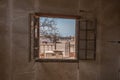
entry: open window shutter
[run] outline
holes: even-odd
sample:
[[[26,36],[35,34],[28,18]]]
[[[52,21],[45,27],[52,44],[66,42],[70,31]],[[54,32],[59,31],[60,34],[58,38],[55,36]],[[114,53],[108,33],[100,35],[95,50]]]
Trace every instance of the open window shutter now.
[[[96,56],[96,20],[80,20],[79,25],[79,59],[82,60],[95,60]]]
[[[34,57],[37,58],[39,57],[39,16],[34,16]]]
[[[30,20],[31,18],[30,22],[31,20],[30,24],[31,22],[30,29],[30,45],[31,43],[30,48],[30,58],[32,58],[32,54],[34,59],[35,59],[39,57],[39,17],[34,15],[35,14],[30,14]]]

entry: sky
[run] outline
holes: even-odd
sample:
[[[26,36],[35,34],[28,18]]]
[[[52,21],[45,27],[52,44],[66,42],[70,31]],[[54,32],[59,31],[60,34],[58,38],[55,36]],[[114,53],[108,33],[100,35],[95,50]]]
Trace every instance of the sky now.
[[[60,35],[65,37],[68,36],[75,36],[75,24],[76,26],[75,21],[76,23],[75,19],[69,19],[59,18],[55,18],[55,21],[57,25],[56,25],[58,32],[59,30]],[[44,18],[43,16],[42,18]],[[41,18],[41,20],[42,20],[42,19]]]

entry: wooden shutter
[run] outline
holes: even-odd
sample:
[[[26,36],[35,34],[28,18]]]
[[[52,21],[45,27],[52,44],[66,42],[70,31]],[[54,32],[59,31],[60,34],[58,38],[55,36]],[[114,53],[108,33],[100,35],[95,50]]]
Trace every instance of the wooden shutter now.
[[[39,17],[33,14],[30,14],[30,58],[34,57],[33,58],[35,59],[39,57]],[[32,55],[33,55],[33,56],[32,57]]]
[[[95,19],[93,20],[80,20],[79,25],[80,23],[79,28],[79,59],[82,60],[95,60],[96,56],[96,26],[97,28],[96,24],[96,20]]]

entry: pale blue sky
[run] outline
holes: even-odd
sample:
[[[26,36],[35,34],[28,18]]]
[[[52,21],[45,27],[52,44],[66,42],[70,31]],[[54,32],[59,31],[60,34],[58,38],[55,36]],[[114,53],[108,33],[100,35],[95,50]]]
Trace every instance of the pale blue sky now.
[[[61,36],[75,36],[75,24],[76,26],[75,21],[76,23],[75,19],[69,19],[59,18],[55,18],[55,22],[58,24],[56,26]],[[43,17],[42,16],[42,18],[43,18]]]

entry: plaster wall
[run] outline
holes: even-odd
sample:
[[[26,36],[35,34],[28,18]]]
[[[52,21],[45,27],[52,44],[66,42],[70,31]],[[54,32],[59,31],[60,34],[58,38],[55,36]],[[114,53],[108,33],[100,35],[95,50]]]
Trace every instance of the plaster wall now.
[[[119,20],[120,18],[119,13],[120,15],[119,1],[117,0],[86,0],[0,0],[0,53],[0,80],[118,80],[118,73],[120,65],[119,52],[120,52],[119,47],[120,45],[117,43],[112,43],[108,41],[116,40],[114,41],[120,40],[120,31],[119,33],[120,27]],[[78,14],[83,15],[85,15],[85,13],[79,13],[79,9],[84,10],[89,12],[91,14],[87,14],[87,16],[91,18],[96,17],[98,21],[97,26],[97,53],[96,60],[94,61],[86,61],[80,60],[79,65],[80,66],[79,71],[79,75],[78,72],[77,63],[36,63],[33,59],[30,63],[29,60],[29,13],[39,12],[50,13],[70,14],[74,15]]]

